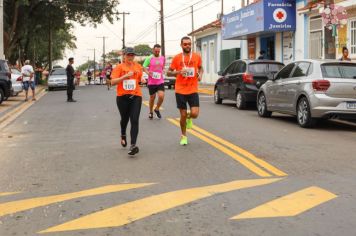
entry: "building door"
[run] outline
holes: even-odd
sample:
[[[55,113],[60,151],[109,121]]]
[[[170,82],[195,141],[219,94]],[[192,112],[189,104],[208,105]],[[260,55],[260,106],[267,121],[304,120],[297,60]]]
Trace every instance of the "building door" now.
[[[275,60],[275,38],[274,36],[271,36],[267,37],[261,37],[260,42],[260,50],[263,51],[261,50],[265,51],[265,58],[263,59]]]
[[[209,78],[208,83],[215,83],[214,79],[216,74],[215,67],[215,46],[214,41],[210,41],[209,46]]]

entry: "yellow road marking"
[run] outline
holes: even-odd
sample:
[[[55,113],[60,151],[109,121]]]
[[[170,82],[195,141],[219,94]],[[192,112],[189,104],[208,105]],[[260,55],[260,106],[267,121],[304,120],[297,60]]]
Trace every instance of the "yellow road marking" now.
[[[21,200],[5,203],[0,204],[0,217],[6,215],[26,210],[55,203],[78,198],[92,196],[109,193],[127,190],[131,189],[145,187],[154,183],[144,183],[142,184],[128,184],[112,185],[91,189],[78,192],[71,193],[58,195]]]
[[[259,218],[280,217],[284,217],[295,216],[304,212],[323,203],[333,199],[337,197],[336,195],[321,188],[317,187],[310,187],[300,191],[290,194],[269,202],[250,210],[231,218],[235,220],[242,219]]]
[[[0,130],[2,129],[12,122],[30,107],[36,102],[30,101],[25,103],[24,103],[18,107],[13,110],[9,112],[0,119]],[[44,89],[36,96],[37,101],[47,93]]]
[[[198,89],[198,93],[208,94],[209,95],[213,95],[214,93],[214,91],[209,89]]]
[[[269,184],[281,180],[281,178],[277,178],[273,179],[264,179],[242,180],[230,182],[222,184],[200,187],[175,191],[152,196],[130,202],[100,211],[74,220],[45,230],[38,233],[43,233],[78,230],[111,227],[118,227],[152,215],[157,213],[201,199],[209,197],[219,193],[223,193],[240,189],[252,187]]]
[[[256,165],[252,162],[243,157],[220,144],[193,130],[189,129],[186,131],[188,132],[195,136],[211,145],[217,149],[228,155],[234,159],[239,162],[248,169],[253,172],[259,176],[264,177],[271,177],[271,174],[268,173],[261,168]],[[179,122],[173,119],[169,118],[168,117],[168,121],[179,127],[180,126]]]
[[[251,160],[260,166],[277,176],[287,176],[287,174],[263,160],[257,157],[251,153],[246,150],[235,145],[203,129],[198,127],[199,126],[194,125],[193,128],[195,130],[216,141],[226,146],[242,155]]]
[[[0,191],[0,196],[5,196],[12,195],[20,193],[21,192],[5,192],[1,193]]]
[[[149,107],[149,101],[144,101],[142,102],[145,106]],[[164,110],[163,106],[162,108],[161,106],[159,110]]]

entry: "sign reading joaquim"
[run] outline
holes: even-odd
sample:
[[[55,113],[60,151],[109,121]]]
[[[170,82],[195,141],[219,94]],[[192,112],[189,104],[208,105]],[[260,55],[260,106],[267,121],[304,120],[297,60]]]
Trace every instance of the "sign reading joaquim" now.
[[[246,39],[250,35],[258,35],[266,33],[273,32],[295,31],[296,27],[296,5],[295,0],[287,0],[283,1],[277,0],[263,0],[249,5],[243,8],[222,17],[222,33],[223,39]]]

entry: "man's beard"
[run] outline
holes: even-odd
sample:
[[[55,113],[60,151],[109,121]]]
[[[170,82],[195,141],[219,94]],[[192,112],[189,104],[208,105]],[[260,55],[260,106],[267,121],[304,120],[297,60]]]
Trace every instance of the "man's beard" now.
[[[191,52],[191,48],[183,48],[183,52],[186,53],[190,53]]]

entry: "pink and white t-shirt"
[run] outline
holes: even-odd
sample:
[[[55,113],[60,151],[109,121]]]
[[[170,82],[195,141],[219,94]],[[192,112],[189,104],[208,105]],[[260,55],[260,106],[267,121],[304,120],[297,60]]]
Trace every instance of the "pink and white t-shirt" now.
[[[150,73],[151,74],[148,79],[148,85],[159,85],[164,83],[164,78],[163,71],[165,64],[165,60],[164,56],[160,56],[158,57],[152,56],[149,61],[148,70]]]

